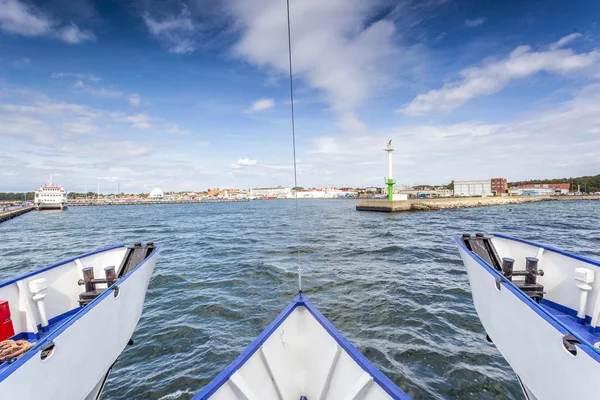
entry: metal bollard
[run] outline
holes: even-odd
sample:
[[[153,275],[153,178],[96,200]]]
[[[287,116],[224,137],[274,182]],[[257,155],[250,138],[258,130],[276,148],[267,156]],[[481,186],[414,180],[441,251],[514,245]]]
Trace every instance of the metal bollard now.
[[[115,266],[108,266],[104,268],[105,275],[107,283],[107,287],[109,287],[113,285],[117,280]]]
[[[511,258],[507,257],[506,257],[502,259],[502,273],[508,280],[512,281],[512,280],[514,265],[515,260]]]
[[[525,279],[525,283],[530,284],[536,284],[537,277],[538,273],[539,275],[543,275],[543,271],[538,271],[537,265],[538,266],[539,259],[535,257],[527,257],[526,260],[526,271],[527,273]]]
[[[85,291],[87,292],[91,292],[95,290],[95,285],[93,282],[94,276],[94,272],[93,267],[86,267],[82,269],[83,273],[84,280],[85,286]]]

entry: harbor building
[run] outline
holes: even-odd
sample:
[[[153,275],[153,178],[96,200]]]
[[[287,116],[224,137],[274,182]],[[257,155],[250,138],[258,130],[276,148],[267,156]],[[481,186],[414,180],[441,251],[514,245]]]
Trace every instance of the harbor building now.
[[[454,196],[467,197],[486,197],[492,195],[491,179],[486,180],[459,181],[454,181]]]
[[[508,188],[507,183],[507,179],[503,178],[492,178],[491,181],[491,190],[494,195],[498,196],[507,193]]]
[[[291,197],[292,189],[288,187],[283,187],[279,186],[275,188],[255,188],[250,190],[250,196],[254,198],[268,198],[287,197]]]
[[[512,194],[528,196],[558,195],[565,194],[569,193],[570,183],[557,183],[555,184],[527,184],[514,187],[511,188]]]
[[[164,197],[163,191],[158,187],[154,187],[156,188],[152,189],[149,195],[149,198],[154,199],[163,199]]]

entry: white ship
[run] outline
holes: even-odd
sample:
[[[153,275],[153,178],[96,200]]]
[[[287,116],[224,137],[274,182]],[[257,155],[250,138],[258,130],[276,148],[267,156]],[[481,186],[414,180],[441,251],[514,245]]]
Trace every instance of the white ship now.
[[[113,365],[126,346],[133,343],[131,338],[141,314],[147,289],[161,246],[150,243],[144,246],[138,243],[131,247],[116,245],[72,258],[37,270],[0,284],[0,398],[16,400],[55,399],[75,399],[98,400]]]
[[[578,399],[597,399],[600,392],[600,286],[600,262],[555,248],[503,235],[465,235],[454,237],[468,274],[474,304],[489,341],[493,342],[500,352],[515,371],[527,400]]]
[[[67,198],[67,191],[62,187],[53,183],[52,176],[50,176],[49,183],[40,187],[35,193],[34,203],[37,210],[63,210],[68,207]]]

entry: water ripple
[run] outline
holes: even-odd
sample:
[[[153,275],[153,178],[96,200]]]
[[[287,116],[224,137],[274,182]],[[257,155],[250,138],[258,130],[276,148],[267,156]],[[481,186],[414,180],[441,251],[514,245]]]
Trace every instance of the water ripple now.
[[[164,246],[146,297],[144,312],[133,338],[136,345],[127,347],[116,364],[103,397],[111,400],[136,398],[174,400],[191,398],[237,356],[293,298],[297,291],[296,264],[298,238],[304,278],[304,291],[330,321],[385,374],[415,399],[522,399],[515,375],[495,347],[485,341],[485,334],[472,304],[468,279],[451,236],[463,232],[502,232],[542,242],[597,258],[600,233],[597,223],[600,212],[595,202],[554,202],[404,214],[356,213],[354,201],[301,201],[298,218],[292,201],[267,201],[246,203],[86,207],[70,209],[66,212],[29,213],[0,225],[0,280],[82,253],[115,243],[161,242]],[[303,228],[299,235],[295,231],[296,225]]]

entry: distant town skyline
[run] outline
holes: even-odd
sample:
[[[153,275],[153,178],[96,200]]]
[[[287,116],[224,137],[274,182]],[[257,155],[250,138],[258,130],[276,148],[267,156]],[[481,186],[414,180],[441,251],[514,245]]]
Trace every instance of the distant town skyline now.
[[[511,181],[597,174],[600,151],[597,111],[600,107],[600,8],[595,0],[562,1],[433,1],[290,0],[297,126],[298,185],[305,187],[383,187],[388,163],[383,149],[390,139],[394,142],[394,177],[398,183],[441,185],[452,181],[504,177]],[[159,186],[170,192],[204,187],[239,188],[293,186],[285,2],[274,0],[143,0],[104,2],[88,0],[0,0],[0,191],[33,191],[46,182],[50,174],[69,191],[100,190],[142,193]]]

